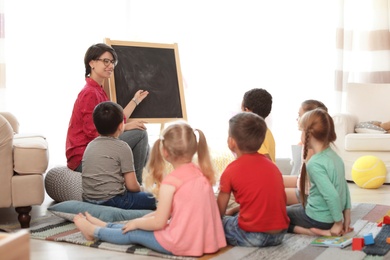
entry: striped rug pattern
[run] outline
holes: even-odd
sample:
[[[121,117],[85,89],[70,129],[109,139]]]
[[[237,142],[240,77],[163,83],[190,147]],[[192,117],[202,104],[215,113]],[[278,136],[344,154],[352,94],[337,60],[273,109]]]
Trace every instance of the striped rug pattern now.
[[[219,260],[226,259],[292,259],[368,259],[375,256],[368,256],[362,251],[352,251],[351,245],[343,249],[310,246],[310,242],[315,238],[308,236],[291,234],[287,234],[282,244],[274,247],[258,248],[230,247],[218,254],[207,256],[207,259]],[[74,224],[54,215],[47,215],[32,221],[30,230],[32,239],[37,239],[60,242],[64,242],[101,249],[133,254],[152,256],[169,259],[195,259],[188,257],[170,256],[155,252],[142,246],[134,245],[118,245],[102,242],[92,242],[85,240]],[[382,221],[384,216],[390,215],[390,206],[362,203],[353,205],[351,213],[352,220],[352,224],[361,219],[373,222],[378,222]],[[18,223],[10,225],[1,225],[0,229],[11,231],[18,229]],[[390,259],[389,253],[380,259]]]

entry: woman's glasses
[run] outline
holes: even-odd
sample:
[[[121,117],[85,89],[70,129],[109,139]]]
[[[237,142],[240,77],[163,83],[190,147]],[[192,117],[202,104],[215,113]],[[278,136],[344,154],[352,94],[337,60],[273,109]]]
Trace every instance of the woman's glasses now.
[[[97,59],[95,60],[102,61],[105,66],[110,66],[108,65],[113,64],[115,66],[117,65],[117,61],[115,60],[111,60],[106,58],[104,59]]]

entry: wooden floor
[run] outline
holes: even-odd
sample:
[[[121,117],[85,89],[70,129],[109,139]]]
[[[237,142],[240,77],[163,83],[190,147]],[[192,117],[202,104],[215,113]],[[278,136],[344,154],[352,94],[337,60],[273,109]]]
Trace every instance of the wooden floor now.
[[[113,259],[117,260],[124,259],[140,260],[151,259],[157,259],[159,258],[134,255],[123,253],[96,249],[83,246],[75,245],[68,243],[62,243],[30,239],[31,260],[47,260],[52,259],[61,260],[94,259],[94,260]],[[377,189],[364,189],[360,188],[353,183],[349,183],[350,192],[351,192],[352,203],[370,203],[390,205],[390,185],[384,185]],[[0,224],[13,223],[17,219],[17,215],[14,209],[0,209]],[[34,206],[31,214],[33,218],[36,217],[45,215],[47,213],[46,208],[54,202],[48,197],[47,197],[41,206]],[[211,256],[204,257],[201,259],[207,259]]]

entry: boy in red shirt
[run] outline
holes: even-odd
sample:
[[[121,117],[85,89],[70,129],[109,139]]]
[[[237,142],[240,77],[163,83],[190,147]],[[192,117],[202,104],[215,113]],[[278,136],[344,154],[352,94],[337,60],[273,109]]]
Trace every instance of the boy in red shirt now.
[[[229,130],[228,145],[230,150],[236,154],[236,160],[229,164],[224,171],[220,180],[219,194],[217,200],[220,213],[223,218],[223,222],[225,234],[228,244],[236,246],[261,247],[277,245],[281,243],[289,225],[289,220],[286,210],[286,196],[283,182],[282,175],[276,165],[264,155],[257,152],[263,141],[267,130],[267,126],[263,118],[251,112],[242,112],[232,117],[229,122]],[[232,191],[236,201],[240,206],[226,211],[231,194]]]

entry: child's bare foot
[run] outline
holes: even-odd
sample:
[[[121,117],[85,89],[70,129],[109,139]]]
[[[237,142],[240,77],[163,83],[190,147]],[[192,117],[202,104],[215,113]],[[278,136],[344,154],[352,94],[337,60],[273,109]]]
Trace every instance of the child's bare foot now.
[[[107,223],[97,218],[92,216],[92,215],[87,212],[85,212],[85,216],[88,221],[92,224],[100,227],[106,227]]]
[[[89,222],[82,214],[79,214],[75,216],[73,220],[78,229],[80,230],[83,235],[87,240],[92,241],[94,240],[94,236],[93,236],[96,226]]]
[[[294,230],[293,231],[294,233],[306,235],[312,236],[319,235],[315,233],[310,229],[308,228],[304,228],[299,226],[295,226]]]
[[[316,228],[310,228],[310,231],[314,233],[315,235],[324,236],[332,236],[330,230],[324,230]]]
[[[73,221],[74,223],[77,219],[81,218],[85,218],[85,217],[82,213],[78,213],[78,214],[74,216]]]

